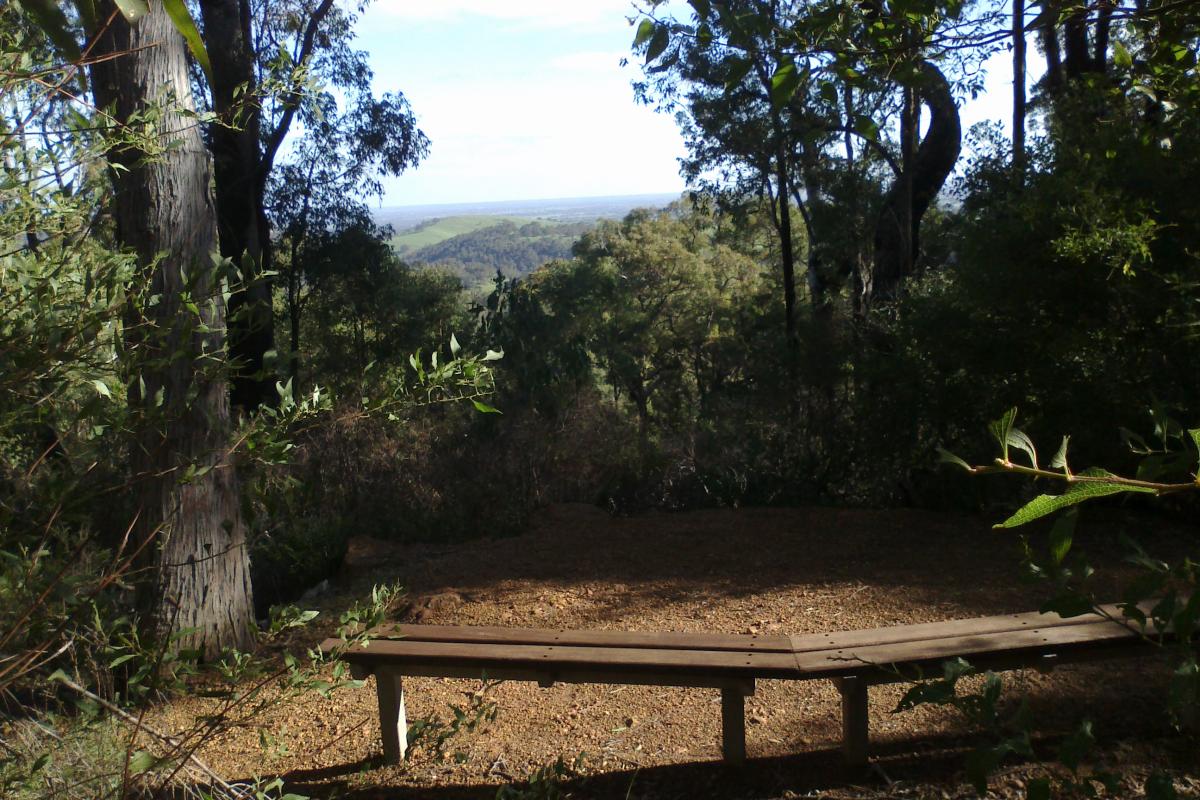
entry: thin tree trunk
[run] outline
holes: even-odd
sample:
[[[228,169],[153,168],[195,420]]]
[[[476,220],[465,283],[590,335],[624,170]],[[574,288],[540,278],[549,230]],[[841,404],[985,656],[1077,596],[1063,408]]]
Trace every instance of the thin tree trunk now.
[[[212,66],[212,93],[214,109],[221,122],[210,126],[209,133],[214,161],[214,177],[221,255],[231,259],[242,272],[244,285],[233,290],[229,303],[230,354],[236,368],[232,380],[232,399],[235,406],[248,411],[276,401],[273,376],[267,374],[266,354],[274,349],[273,317],[271,299],[272,281],[266,276],[270,231],[263,207],[260,177],[263,172],[260,138],[261,116],[256,98],[255,61],[251,37],[251,9],[247,0],[201,0],[202,19]]]
[[[1026,47],[1024,15],[1024,0],[1012,0],[1013,17],[1012,22],[1013,42],[1013,104],[1012,133],[1013,149],[1012,161],[1014,171],[1023,186],[1026,161]]]
[[[99,20],[115,19],[101,36],[96,55],[126,53],[90,66],[97,105],[109,108],[118,122],[141,128],[135,116],[157,106],[164,109],[154,133],[164,150],[153,157],[128,147],[111,155],[123,169],[113,173],[116,195],[115,214],[120,241],[134,250],[157,302],[131,309],[126,344],[142,355],[142,374],[132,376],[129,401],[142,422],[130,456],[138,509],[137,535],[143,540],[157,536],[139,593],[144,606],[146,630],[161,639],[186,630],[173,644],[195,650],[210,660],[227,647],[246,648],[253,640],[253,609],[246,538],[235,471],[227,453],[231,434],[224,347],[225,312],[220,283],[212,269],[211,255],[217,248],[216,218],[210,188],[210,162],[196,123],[184,43],[160,2],[131,26],[108,0],[100,4]],[[198,312],[184,304],[187,293]]]
[[[1041,17],[1045,19],[1040,32],[1043,49],[1047,63],[1046,84],[1051,93],[1057,92],[1062,86],[1064,82],[1061,50],[1058,37],[1058,27],[1059,9],[1057,0],[1043,0]]]
[[[778,187],[776,204],[780,235],[785,306],[785,328],[789,346],[795,345],[796,331],[795,309],[796,303],[794,248],[790,210],[789,187],[785,154],[781,145],[776,161]]]

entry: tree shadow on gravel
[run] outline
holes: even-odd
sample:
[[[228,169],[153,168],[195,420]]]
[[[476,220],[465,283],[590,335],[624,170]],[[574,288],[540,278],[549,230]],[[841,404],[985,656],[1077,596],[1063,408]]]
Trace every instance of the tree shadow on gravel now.
[[[617,770],[590,774],[560,783],[561,789],[576,800],[691,800],[695,798],[772,798],[817,792],[848,790],[868,796],[881,796],[896,782],[940,783],[960,772],[964,753],[962,738],[945,738],[923,742],[922,752],[914,753],[911,745],[880,745],[876,763],[883,766],[867,768],[846,766],[839,750],[815,750],[782,757],[752,758],[742,767],[734,768],[717,761],[696,762]],[[370,763],[359,763],[332,768],[296,771],[283,776],[288,790],[312,797],[337,797],[346,800],[382,800],[389,797],[404,800],[470,800],[495,798],[500,787],[496,783],[435,786],[398,784],[355,786],[337,778],[356,772]],[[529,794],[534,797],[559,795]]]
[[[846,593],[857,588],[906,591],[924,607],[944,606],[945,612],[927,614],[931,618],[1031,611],[1031,589],[1019,581],[1020,539],[1013,531],[993,531],[989,517],[905,510],[876,511],[823,508],[715,510],[616,518],[590,507],[565,506],[548,508],[528,533],[512,538],[472,541],[448,547],[397,547],[391,562],[371,561],[353,574],[357,588],[385,577],[402,582],[414,596],[448,591],[494,599],[520,581],[565,593],[587,589],[588,601],[574,610],[574,625],[618,619],[632,608],[666,604],[723,603],[774,591],[800,589]],[[1122,551],[1114,543],[1125,522],[1097,519],[1086,527],[1090,555],[1099,562],[1119,562]],[[1158,544],[1170,550],[1178,549],[1169,535]],[[417,621],[441,622],[437,614]],[[553,619],[538,622],[540,627],[553,626]],[[1035,543],[1039,532],[1030,526]]]

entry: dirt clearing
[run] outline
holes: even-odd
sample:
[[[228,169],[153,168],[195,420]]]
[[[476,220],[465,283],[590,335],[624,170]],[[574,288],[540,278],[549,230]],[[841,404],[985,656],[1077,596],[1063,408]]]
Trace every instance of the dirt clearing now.
[[[801,634],[1035,610],[1036,589],[1020,584],[1016,535],[992,530],[986,518],[906,511],[790,510],[724,510],[614,518],[588,506],[547,508],[521,537],[438,546],[401,547],[357,539],[343,574],[328,593],[309,603],[331,618],[295,645],[313,644],[331,629],[338,610],[380,582],[399,581],[412,600],[399,616],[408,621],[445,624],[770,634]],[[495,722],[449,741],[442,759],[418,749],[405,767],[381,767],[374,684],[288,705],[263,721],[288,750],[264,754],[258,730],[239,731],[199,755],[227,776],[283,774],[294,791],[315,796],[455,798],[494,797],[499,786],[518,782],[561,756],[568,764],[580,758],[585,779],[569,786],[574,797],[969,797],[962,770],[967,730],[951,711],[928,709],[893,714],[904,686],[871,688],[871,729],[876,766],[868,771],[847,769],[840,764],[840,697],[830,682],[761,681],[746,706],[748,765],[739,771],[720,765],[720,703],[716,690],[584,685],[501,684],[489,693],[499,710]],[[1162,669],[1151,660],[1005,674],[1005,686],[1027,696],[1050,734],[1067,732],[1082,717],[1093,718],[1105,757],[1136,774],[1156,762],[1186,768],[1185,754],[1163,743],[1169,730],[1159,708],[1165,689]],[[479,681],[406,678],[409,719],[448,714],[449,703],[462,705]],[[191,699],[163,708],[156,718],[167,728],[205,711],[205,700]],[[1078,541],[1092,537],[1097,561],[1114,554],[1112,528],[1083,523]],[[1002,795],[1019,792],[1030,768],[1005,770],[993,784]],[[1149,545],[1178,552],[1186,534],[1156,534]]]

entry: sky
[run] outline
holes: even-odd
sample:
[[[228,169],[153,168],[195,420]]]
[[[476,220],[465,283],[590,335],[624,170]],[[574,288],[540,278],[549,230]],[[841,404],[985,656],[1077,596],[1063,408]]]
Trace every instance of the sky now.
[[[375,0],[357,23],[357,46],[369,52],[377,92],[403,91],[432,144],[429,156],[419,167],[385,183],[384,206],[681,192],[685,186],[677,171],[684,147],[674,118],[636,103],[631,82],[641,74],[635,60],[623,68],[634,32],[627,19],[634,14],[630,0]],[[1012,73],[1005,53],[988,62],[987,94],[963,107],[963,130],[982,119],[1006,119]]]

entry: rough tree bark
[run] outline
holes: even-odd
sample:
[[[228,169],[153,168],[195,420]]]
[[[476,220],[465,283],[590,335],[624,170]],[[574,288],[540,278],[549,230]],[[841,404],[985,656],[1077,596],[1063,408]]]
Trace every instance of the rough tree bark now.
[[[938,68],[929,62],[921,64],[922,84],[919,97],[929,107],[931,114],[928,130],[911,159],[911,165],[903,169],[888,191],[875,229],[873,266],[864,290],[864,305],[895,299],[919,252],[919,232],[921,221],[955,165],[961,148],[961,127],[959,115],[948,81]]]
[[[247,647],[253,638],[253,611],[245,526],[241,513],[236,475],[228,455],[231,425],[223,362],[225,317],[220,284],[213,274],[211,255],[216,249],[216,220],[210,188],[210,161],[194,117],[187,115],[194,107],[183,40],[159,2],[132,26],[105,0],[97,19],[112,22],[100,32],[96,55],[121,54],[90,67],[96,104],[109,110],[118,122],[142,128],[137,116],[155,107],[163,110],[152,132],[155,142],[166,148],[153,156],[128,147],[111,154],[122,170],[113,172],[118,239],[135,252],[157,302],[131,309],[126,341],[143,354],[143,373],[131,381],[130,404],[141,413],[142,425],[130,454],[138,511],[136,532],[141,540],[156,539],[147,556],[140,591],[148,632],[163,637],[194,628],[175,643],[211,659],[228,647]]]

